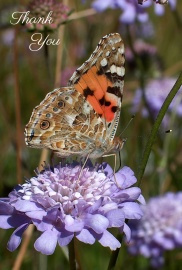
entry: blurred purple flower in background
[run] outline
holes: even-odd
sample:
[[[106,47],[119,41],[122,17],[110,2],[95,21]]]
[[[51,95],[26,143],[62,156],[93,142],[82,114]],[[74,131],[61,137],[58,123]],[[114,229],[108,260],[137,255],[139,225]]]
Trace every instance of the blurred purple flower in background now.
[[[147,105],[153,114],[154,118],[156,117],[164,102],[167,96],[174,85],[177,79],[168,77],[163,77],[165,78],[160,78],[151,80],[146,86],[145,89],[145,96],[147,104]],[[171,103],[169,107],[169,111],[175,111],[178,116],[182,116],[182,86]],[[133,100],[133,104],[132,113],[136,113],[139,110],[142,99],[142,91],[141,89],[137,89]],[[144,117],[148,116],[148,112],[146,108],[145,108],[141,110]],[[167,114],[164,119],[164,123],[165,125],[165,120],[167,120]]]
[[[151,5],[151,2],[147,2],[142,5],[139,5],[136,0],[109,0],[103,1],[101,0],[97,0],[93,2],[92,7],[98,11],[99,12],[101,12],[108,8],[116,9],[117,8],[122,10],[122,14],[120,17],[120,22],[128,24],[132,23],[137,19],[142,22],[146,22],[148,18],[148,15],[145,10],[146,8],[147,7]]]
[[[46,18],[51,10],[52,11],[51,18],[54,20],[51,24],[48,20],[45,24],[39,23],[30,23],[26,24],[26,27],[30,30],[34,31],[35,30],[44,31],[45,29],[48,30],[53,30],[57,28],[60,24],[65,22],[68,18],[69,13],[70,11],[69,7],[62,3],[56,0],[31,0],[27,8],[28,11],[30,11],[30,15],[29,13],[30,18],[34,17],[38,18],[43,17],[41,18]]]
[[[165,6],[162,4],[167,4],[165,3],[159,3],[162,1],[160,0],[159,1],[155,3],[158,3],[154,5],[154,9],[156,14],[160,16],[164,14],[165,10]],[[170,7],[173,11],[176,7],[176,1],[178,0],[168,0],[168,3],[167,3]],[[163,1],[167,2],[165,0]]]
[[[116,9],[121,9],[122,13],[120,17],[120,22],[125,24],[129,24],[133,23],[136,19],[141,22],[146,22],[148,19],[148,14],[146,10],[146,8],[150,7],[154,1],[150,0],[144,1],[140,1],[140,4],[138,4],[137,0],[95,0],[92,5],[92,6],[96,11],[101,12],[107,9],[107,8]],[[162,5],[155,3],[154,8],[156,14],[159,15],[163,15],[166,8]],[[171,8],[171,9],[175,9],[176,5],[176,0],[169,0],[169,4]]]
[[[15,34],[15,31],[12,29],[8,29],[4,31],[1,36],[3,44],[7,46],[12,46]]]
[[[83,242],[89,244],[93,244],[97,239],[100,244],[113,250],[117,249],[121,246],[120,242],[107,230],[110,228],[118,228],[121,233],[125,233],[127,241],[129,241],[131,232],[128,226],[125,222],[126,219],[140,219],[142,215],[141,207],[136,201],[144,203],[144,199],[139,188],[135,187],[130,187],[137,181],[132,170],[128,167],[124,167],[115,174],[117,186],[115,182],[112,169],[106,163],[96,167],[91,166],[83,168],[79,165],[67,165],[63,167],[60,164],[52,169],[45,168],[43,172],[32,178],[26,183],[18,187],[10,193],[8,198],[0,199],[0,227],[5,229],[16,228],[9,241],[8,248],[12,252],[20,245],[22,234],[31,222],[35,225],[38,231],[42,232],[41,236],[37,239],[34,245],[36,250],[44,254],[49,255],[53,253],[58,242],[60,246],[68,245],[74,237]]]
[[[153,0],[154,1],[156,5],[154,6],[155,12],[158,16],[159,14],[159,16],[164,14],[165,9],[166,8],[162,6],[168,4],[169,4],[170,8],[173,10],[176,8],[176,4],[177,0]],[[148,2],[152,0],[139,0],[138,1],[138,3],[142,5],[147,1],[148,1]]]
[[[176,193],[168,193],[162,196],[157,197],[150,199],[148,203],[142,206],[144,213],[143,218],[139,221],[134,221],[128,222],[132,232],[131,241],[129,245],[129,251],[135,255],[140,254],[146,257],[151,259],[151,264],[155,267],[159,267],[163,264],[164,260],[163,254],[165,250],[172,250],[179,247],[182,247],[182,192]]]

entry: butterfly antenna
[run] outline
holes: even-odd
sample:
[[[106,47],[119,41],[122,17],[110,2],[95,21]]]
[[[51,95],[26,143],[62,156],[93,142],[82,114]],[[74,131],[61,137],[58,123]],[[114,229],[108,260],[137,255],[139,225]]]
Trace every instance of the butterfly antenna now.
[[[120,134],[119,137],[122,135],[131,123],[135,116],[136,115],[132,115],[130,120],[129,121],[126,126]]]

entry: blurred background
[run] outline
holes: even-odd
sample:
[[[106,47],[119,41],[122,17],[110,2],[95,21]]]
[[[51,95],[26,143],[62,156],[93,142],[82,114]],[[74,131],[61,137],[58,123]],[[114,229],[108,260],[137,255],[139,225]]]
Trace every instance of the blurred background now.
[[[119,32],[122,36],[125,45],[126,63],[126,72],[124,92],[120,121],[118,129],[118,135],[124,130],[122,137],[127,139],[121,154],[121,164],[128,166],[137,174],[145,146],[158,112],[170,90],[174,84],[182,69],[182,2],[169,0],[169,4],[162,6],[149,0],[145,2],[143,6],[137,4],[137,0],[103,1],[70,0],[56,2],[64,4],[59,8],[52,1],[19,1],[1,0],[0,5],[0,83],[0,177],[0,197],[6,197],[16,184],[23,183],[26,178],[34,177],[34,171],[39,165],[41,154],[41,150],[26,147],[24,140],[24,129],[30,118],[33,108],[41,102],[47,93],[59,86],[66,86],[67,82],[76,68],[80,66],[91,54],[99,41],[104,35],[114,32]],[[171,105],[161,125],[147,165],[141,185],[142,193],[146,199],[169,191],[176,192],[182,190],[182,88]],[[47,257],[40,254],[34,250],[33,245],[36,238],[35,231],[23,261],[22,269],[68,269],[68,263],[65,255],[58,246],[54,255]],[[105,249],[98,244],[91,246],[77,242],[77,257],[82,259],[82,269],[106,269],[108,262],[106,258],[110,253],[109,249]],[[53,11],[57,25],[44,29],[39,26],[22,24],[11,25],[13,12],[29,10],[36,16],[44,16],[48,9]],[[116,269],[121,269],[127,265],[127,269],[152,269],[149,260],[141,256],[133,257],[127,253],[126,246],[120,253]],[[18,254],[18,249],[11,254],[6,248],[6,244],[12,232],[0,229],[0,236],[1,245],[0,252],[0,269],[11,269]],[[54,45],[44,46],[40,50],[30,51],[32,33],[41,32],[44,37],[48,35],[53,39],[61,38],[61,46]],[[166,253],[166,262],[162,267],[166,269],[182,269],[182,250],[178,249]],[[130,120],[134,113],[135,117],[127,129],[123,130]],[[114,162],[112,158],[102,160],[109,162],[113,168]],[[49,151],[47,161],[50,162],[50,153]],[[172,132],[165,132],[172,129]],[[54,157],[56,162],[58,158]]]

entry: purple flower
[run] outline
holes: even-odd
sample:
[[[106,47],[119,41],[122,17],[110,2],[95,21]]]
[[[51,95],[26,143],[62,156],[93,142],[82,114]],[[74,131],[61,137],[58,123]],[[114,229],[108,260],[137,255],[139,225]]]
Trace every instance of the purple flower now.
[[[176,7],[176,4],[177,0],[153,0],[155,3],[154,9],[156,14],[160,16],[164,14],[165,10],[165,7],[163,5],[169,4],[170,7],[173,11]],[[138,3],[142,5],[147,1],[150,1],[151,3],[151,0],[138,0]]]
[[[142,213],[140,206],[136,201],[136,199],[143,204],[144,200],[140,189],[136,187],[130,187],[137,181],[132,170],[128,167],[124,167],[116,173],[114,178],[112,169],[108,165],[104,164],[98,167],[87,167],[83,169],[80,165],[68,165],[63,168],[60,164],[52,169],[46,169],[35,177],[31,178],[28,182],[18,187],[8,195],[9,197],[0,201],[0,227],[5,229],[12,228],[16,228],[9,241],[8,248],[12,252],[20,245],[22,234],[31,222],[43,234],[36,240],[34,245],[36,250],[44,254],[49,255],[53,253],[57,244],[64,246],[69,244],[74,237],[83,242],[89,244],[93,244],[97,239],[103,247],[108,247],[113,251],[121,246],[120,242],[107,230],[110,228],[118,228],[121,233],[124,232],[128,242],[130,239],[130,230],[128,226],[125,222],[126,219],[141,219]]]
[[[12,46],[14,38],[14,35],[15,33],[13,29],[9,29],[5,31],[2,33],[2,42],[7,46]]]
[[[118,8],[122,10],[122,14],[120,17],[120,21],[123,23],[129,24],[134,22],[137,19],[142,22],[146,22],[148,18],[148,14],[146,13],[145,8],[149,7],[151,5],[151,1],[152,0],[148,1],[142,5],[138,5],[137,1],[135,0],[107,0],[105,1],[101,0],[97,0],[93,2],[92,7],[98,11],[99,12],[101,12],[108,8],[110,8],[114,9]]]
[[[170,7],[173,11],[176,7],[176,0],[167,0],[169,1],[163,0],[157,0],[155,5],[154,6],[155,13],[160,16],[164,14],[165,10],[165,8],[164,4],[169,4]]]
[[[129,222],[132,234],[129,250],[133,255],[140,254],[150,259],[153,266],[158,267],[165,261],[163,256],[165,250],[172,250],[178,247],[182,247],[182,191],[177,193],[168,193],[164,195],[150,199],[148,203],[142,207],[144,214],[140,221],[133,221]]]
[[[115,9],[121,9],[122,13],[120,17],[120,22],[124,23],[125,24],[130,24],[137,20],[141,22],[147,22],[148,18],[148,13],[146,12],[146,8],[150,7],[154,1],[150,0],[103,0],[95,0],[92,5],[93,8],[99,12],[102,12],[108,8]],[[156,0],[156,2],[154,6],[155,13],[158,15],[163,15],[165,10],[164,5],[160,5],[165,1],[166,3],[166,0]],[[171,9],[175,9],[176,5],[176,0],[168,0]]]
[[[146,86],[145,91],[145,95],[147,103],[147,105],[153,114],[154,118],[156,117],[167,96],[177,80],[174,78],[165,77],[163,78],[155,79],[150,81]],[[170,111],[175,111],[178,116],[182,116],[182,86],[170,105],[169,110]],[[139,110],[141,99],[142,101],[142,93],[141,89],[137,89],[135,96],[133,100],[133,105],[132,112],[135,113]],[[144,117],[148,116],[148,112],[145,107],[142,111],[142,113]],[[168,119],[167,115],[164,120],[164,124]]]

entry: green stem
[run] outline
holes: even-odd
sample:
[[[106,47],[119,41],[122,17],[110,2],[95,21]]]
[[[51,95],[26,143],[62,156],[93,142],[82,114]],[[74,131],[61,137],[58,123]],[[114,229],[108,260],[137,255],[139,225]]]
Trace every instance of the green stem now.
[[[173,9],[175,10],[172,10],[172,13],[177,26],[179,29],[180,31],[182,26],[182,21],[180,16],[178,12],[177,13],[177,9]]]
[[[145,68],[143,62],[141,58],[136,51],[133,44],[134,44],[132,37],[130,26],[127,26],[127,33],[129,46],[134,56],[135,61],[138,68],[139,73],[138,76],[140,87],[140,88],[142,92],[142,96],[144,103],[145,106],[148,111],[149,117],[152,125],[154,124],[154,120],[152,111],[151,110],[149,105],[148,107],[148,102],[146,98],[145,91],[145,86],[147,77]]]
[[[48,79],[49,77],[49,81],[50,83],[52,78],[51,77],[50,60],[49,53],[49,48],[47,44],[45,42],[44,47],[44,52],[45,62],[47,73]],[[48,31],[45,29],[43,33],[44,40],[45,40],[48,34]]]
[[[115,267],[116,263],[120,250],[120,248],[119,248],[114,251],[112,251],[109,263],[107,270],[113,270]],[[118,236],[116,237],[119,242],[121,243],[122,241],[122,234],[118,234]]]
[[[73,239],[68,246],[69,256],[69,262],[70,270],[76,270],[76,261],[75,256],[74,241],[74,237]]]
[[[170,104],[178,91],[182,84],[182,71],[181,73],[175,84],[168,95],[163,104],[159,112],[156,120],[154,124],[148,139],[143,155],[142,160],[140,164],[138,173],[137,177],[138,181],[138,185],[140,185],[149,157],[150,153],[152,149],[153,144],[155,140],[161,123]]]

